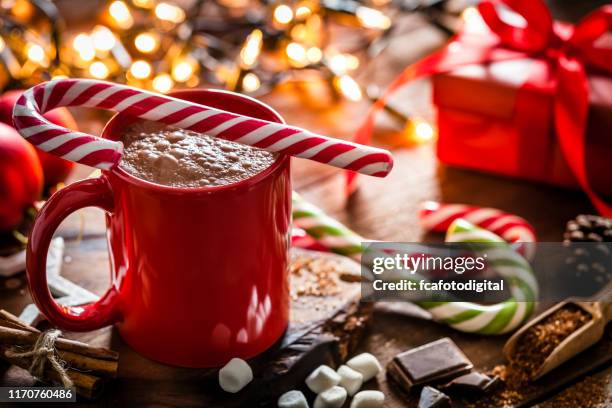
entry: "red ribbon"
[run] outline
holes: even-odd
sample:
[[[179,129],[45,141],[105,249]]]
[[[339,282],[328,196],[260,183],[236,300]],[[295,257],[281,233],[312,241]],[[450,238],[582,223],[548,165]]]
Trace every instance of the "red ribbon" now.
[[[586,167],[585,139],[588,110],[588,85],[586,65],[612,74],[612,49],[597,47],[597,40],[612,27],[612,5],[606,5],[593,12],[576,25],[562,24],[554,21],[549,10],[542,0],[485,0],[479,4],[478,9],[490,30],[497,35],[497,39],[459,35],[441,50],[410,66],[395,79],[378,101],[374,104],[356,135],[356,142],[368,143],[373,129],[375,116],[386,104],[388,99],[398,88],[415,79],[434,74],[447,72],[464,65],[481,64],[530,56],[545,58],[552,62],[556,68],[556,91],[554,97],[555,126],[562,153],[580,185],[600,213],[607,216],[612,215],[612,206],[606,203],[593,189],[588,179]],[[497,8],[503,4],[523,17],[526,23],[524,27],[513,26],[503,20]],[[347,174],[349,192],[355,187],[356,173]]]

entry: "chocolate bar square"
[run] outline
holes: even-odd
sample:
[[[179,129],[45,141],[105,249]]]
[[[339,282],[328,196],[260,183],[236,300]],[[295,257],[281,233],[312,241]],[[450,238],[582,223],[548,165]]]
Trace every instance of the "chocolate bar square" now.
[[[425,386],[422,390],[418,404],[418,408],[451,408],[451,399],[445,394],[438,390],[434,388],[429,386]]]
[[[439,383],[451,379],[468,372],[474,367],[470,361],[451,339],[447,338],[443,338],[424,345],[398,354],[389,364],[387,368],[389,374],[405,391],[409,392],[413,387]]]
[[[466,396],[481,395],[498,385],[501,379],[497,376],[491,377],[485,374],[478,372],[471,372],[455,378],[448,383],[439,387],[441,389],[453,395],[462,395]]]

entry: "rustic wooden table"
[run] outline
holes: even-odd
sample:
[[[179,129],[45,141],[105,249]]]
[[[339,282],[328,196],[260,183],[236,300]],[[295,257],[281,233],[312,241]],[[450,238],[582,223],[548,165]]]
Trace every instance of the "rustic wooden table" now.
[[[434,144],[410,148],[401,148],[394,151],[397,167],[387,179],[361,179],[361,188],[347,201],[344,196],[342,172],[318,164],[297,160],[293,164],[294,187],[308,200],[316,204],[364,236],[374,239],[403,241],[440,240],[435,236],[426,236],[417,223],[418,204],[429,199],[496,207],[522,216],[531,221],[541,241],[561,241],[565,221],[580,213],[594,213],[586,197],[581,193],[445,167],[436,162]],[[145,359],[126,346],[110,327],[93,333],[68,334],[74,338],[115,349],[121,353],[119,378],[97,402],[80,404],[106,406],[201,406],[197,380],[190,370],[175,370],[174,381],[168,381],[164,366]],[[372,328],[360,348],[376,354],[384,365],[398,352],[447,335],[455,340],[478,368],[489,368],[502,361],[501,349],[506,337],[486,337],[462,334],[413,315],[415,309],[406,304],[398,303],[376,307]],[[321,95],[322,90],[295,84],[285,86],[262,99],[278,110],[289,122],[321,133],[350,138],[368,108],[368,103],[337,102]],[[99,295],[108,286],[108,270],[103,216],[100,210],[86,209],[64,221],[58,233],[66,239],[67,245],[63,275]],[[407,30],[393,41],[386,53],[361,74],[363,82],[384,84],[403,67],[442,44],[446,37],[416,17],[408,17]],[[418,83],[393,99],[392,103],[399,111],[427,113],[427,84]],[[17,314],[31,301],[21,277],[21,288],[1,289],[0,307]],[[387,407],[413,406],[414,400],[409,400],[387,382],[383,373],[367,387],[381,389],[387,396]],[[24,384],[32,381],[25,371],[12,367],[0,373],[0,385]],[[382,115],[378,128],[378,140],[388,140],[388,136],[399,131],[398,125]],[[102,123],[81,112],[78,116],[83,130],[99,132]],[[73,178],[83,177],[88,170],[80,167]],[[569,370],[581,368],[581,360],[576,358]],[[612,369],[608,368],[597,375],[609,377]],[[609,382],[607,389],[610,395],[612,386]]]

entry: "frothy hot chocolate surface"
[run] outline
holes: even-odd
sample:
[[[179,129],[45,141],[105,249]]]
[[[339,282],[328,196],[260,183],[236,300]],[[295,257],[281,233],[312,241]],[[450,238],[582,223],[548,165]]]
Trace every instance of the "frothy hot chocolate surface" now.
[[[228,141],[191,131],[179,129],[149,121],[139,121],[129,127],[123,136],[124,151],[120,166],[129,173],[139,178],[156,183],[176,187],[190,188],[225,185],[249,178],[269,167],[276,160],[276,154],[241,144]]]

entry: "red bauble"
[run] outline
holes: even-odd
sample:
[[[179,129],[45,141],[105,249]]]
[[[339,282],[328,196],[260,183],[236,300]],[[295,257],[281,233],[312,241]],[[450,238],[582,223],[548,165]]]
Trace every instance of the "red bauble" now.
[[[44,183],[48,186],[53,186],[65,180],[74,166],[74,163],[54,156],[39,149],[35,149],[41,163],[44,175]],[[12,113],[14,105],[23,92],[23,90],[14,90],[4,93],[0,98],[0,122],[8,124],[12,126]],[[45,118],[58,125],[66,127],[76,131],[76,123],[70,112],[65,108],[58,108],[46,113]]]
[[[13,128],[0,122],[0,230],[8,230],[17,226],[21,220],[26,208],[41,197],[43,185],[43,171],[34,147],[22,138],[20,134]]]

